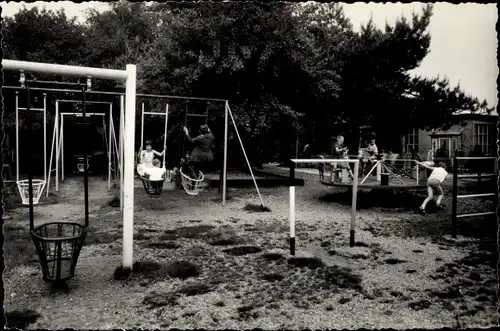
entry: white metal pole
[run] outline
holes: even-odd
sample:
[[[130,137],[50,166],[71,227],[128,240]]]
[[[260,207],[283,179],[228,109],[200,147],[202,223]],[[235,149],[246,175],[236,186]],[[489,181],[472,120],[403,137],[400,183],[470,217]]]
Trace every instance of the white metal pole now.
[[[134,165],[135,143],[135,118],[136,114],[135,110],[136,100],[136,65],[127,65],[126,96],[126,108],[125,113],[126,117],[125,126],[125,159],[124,194],[123,229],[123,268],[132,269],[133,263],[133,232],[134,210]]]
[[[107,69],[89,67],[44,63],[25,61],[2,59],[3,70],[19,71],[23,70],[25,71],[43,73],[70,76],[88,77],[115,80],[123,80],[127,79],[127,72],[123,70]]]
[[[165,117],[166,115],[165,121],[164,138],[164,149],[165,147],[163,154],[163,167],[167,168],[166,167],[165,165],[166,151],[167,134],[168,120],[169,109],[169,105],[167,102],[166,107],[166,112]]]
[[[121,165],[120,170],[120,210],[123,211],[124,203],[123,205],[124,192],[123,188],[124,178],[124,156],[123,158],[124,152],[124,115],[125,117],[124,110],[125,106],[124,105],[124,100],[125,102],[124,96],[120,96],[120,118],[119,141],[120,145],[119,152],[119,161]]]
[[[224,144],[223,149],[224,147],[223,156],[223,175],[222,182],[222,205],[225,206],[226,200],[226,187],[227,169],[227,165],[228,133],[228,118],[229,108],[228,101],[226,101],[225,105],[225,109],[224,140]]]
[[[18,92],[16,92],[15,103],[15,112],[16,132],[16,182],[20,181],[19,180],[19,105],[19,101]]]
[[[415,165],[416,169],[416,179],[417,177],[416,182],[417,187],[419,184],[419,175],[420,177],[419,172],[419,168],[418,164]]]
[[[60,145],[61,153],[60,151],[61,159],[61,180],[64,180],[64,167],[65,163],[64,154],[64,115],[61,115],[61,134],[60,138],[61,142]]]
[[[379,161],[381,160],[377,161],[376,170],[376,180],[380,182],[381,180],[381,161]]]
[[[291,254],[294,255],[295,253],[295,186],[290,186],[289,191],[289,211],[290,239],[290,244]]]
[[[112,125],[111,123],[113,119],[112,116],[112,104],[110,104],[109,107],[109,125],[108,144],[108,191],[111,190],[111,167],[112,159],[111,155],[112,151]]]
[[[240,144],[242,150],[251,175],[258,194],[259,199],[261,204],[261,207],[264,207],[264,204],[254,175],[252,169],[251,165],[248,158],[244,147],[234,118],[230,109],[229,105],[227,105],[228,112],[230,116]]]
[[[44,180],[46,184],[47,182],[47,132],[46,128],[47,116],[46,117],[47,112],[47,108],[46,99],[47,95],[45,92],[43,95],[44,99],[43,100],[43,119],[44,123],[43,126],[44,140],[43,138],[44,144]],[[48,188],[46,185],[45,188],[48,194]]]
[[[55,180],[56,190],[58,193],[59,189],[59,165],[60,154],[59,156],[60,150],[59,129],[59,104],[56,100],[56,106],[55,104],[56,110],[55,118],[56,134],[56,163],[55,161],[56,169]]]
[[[352,190],[352,196],[351,217],[350,239],[350,246],[354,248],[355,242],[355,228],[356,224],[357,204],[357,199],[359,175],[359,160],[355,160],[358,162],[355,162],[354,167],[354,175],[355,173],[354,180]]]
[[[57,147],[55,146],[56,142],[56,132],[57,130],[56,123],[54,120],[53,137],[52,135],[51,150],[49,162],[49,170],[47,175],[48,175],[46,187],[46,197],[48,197],[50,188],[50,182],[52,171],[52,162],[55,152],[54,154],[54,149],[55,151]]]
[[[142,102],[142,107],[141,124],[141,139],[140,146],[143,147],[144,141],[144,102]]]

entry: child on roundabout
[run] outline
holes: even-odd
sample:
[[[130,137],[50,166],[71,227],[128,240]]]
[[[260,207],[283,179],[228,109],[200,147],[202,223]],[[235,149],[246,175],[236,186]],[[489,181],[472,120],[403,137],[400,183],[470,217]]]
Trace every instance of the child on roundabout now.
[[[183,128],[187,138],[194,146],[188,160],[184,165],[184,169],[187,169],[188,175],[191,179],[196,179],[200,178],[200,171],[202,174],[209,162],[213,161],[214,158],[212,150],[212,145],[215,138],[207,125],[205,124],[200,126],[199,135],[193,138],[189,135],[189,131],[186,126]]]
[[[344,146],[344,138],[342,135],[338,135],[334,144],[332,154],[334,159],[347,159],[349,158],[347,154],[348,152],[348,148]],[[347,169],[351,180],[354,180],[354,175],[348,162],[334,162],[332,163],[333,171],[335,171],[338,167],[342,169]]]
[[[436,204],[437,208],[444,209],[441,203],[444,196],[442,185],[448,174],[449,173],[445,170],[447,165],[443,162],[438,163],[438,167],[434,167],[434,162],[430,161],[422,162],[415,162],[426,169],[433,170],[427,181],[427,189],[428,195],[419,208],[419,212],[422,214],[426,213],[425,209],[427,204],[433,199],[434,195],[434,191],[436,191],[438,195],[437,197]]]

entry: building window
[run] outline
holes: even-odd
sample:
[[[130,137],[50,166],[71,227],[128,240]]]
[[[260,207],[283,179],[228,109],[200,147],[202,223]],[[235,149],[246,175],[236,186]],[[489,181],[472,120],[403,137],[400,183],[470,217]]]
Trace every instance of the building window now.
[[[479,146],[481,150],[482,153],[489,154],[491,153],[490,138],[489,133],[490,135],[489,125],[487,124],[475,124],[474,141],[474,147]]]
[[[413,129],[409,131],[405,138],[406,138],[406,148],[405,153],[411,153],[414,148],[417,153],[418,153],[418,136],[419,130],[417,129]]]

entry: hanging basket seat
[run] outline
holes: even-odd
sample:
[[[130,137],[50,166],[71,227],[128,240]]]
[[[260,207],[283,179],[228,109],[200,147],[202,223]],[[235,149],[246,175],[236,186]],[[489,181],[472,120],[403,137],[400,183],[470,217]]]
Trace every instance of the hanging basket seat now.
[[[34,205],[38,204],[41,196],[45,187],[46,183],[44,180],[32,179],[32,191],[33,203]],[[22,201],[22,205],[29,205],[29,180],[21,180],[16,182]]]
[[[74,276],[75,270],[80,252],[85,240],[87,233],[87,228],[80,224],[72,222],[50,222],[38,226],[31,231],[31,235],[40,259],[43,275],[43,279],[48,282],[56,282],[68,280]]]
[[[137,170],[143,184],[145,190],[148,195],[152,197],[157,197],[161,196],[165,179],[165,177],[167,173],[166,169],[163,168],[164,172],[164,174],[161,179],[157,180],[153,179],[152,180],[147,172],[147,168],[144,167],[140,165],[138,165]]]
[[[184,189],[189,195],[193,195],[194,196],[198,195],[200,186],[204,179],[204,175],[200,170],[198,179],[195,179],[191,178],[182,172],[182,169],[180,169],[180,172],[182,180],[182,185]]]

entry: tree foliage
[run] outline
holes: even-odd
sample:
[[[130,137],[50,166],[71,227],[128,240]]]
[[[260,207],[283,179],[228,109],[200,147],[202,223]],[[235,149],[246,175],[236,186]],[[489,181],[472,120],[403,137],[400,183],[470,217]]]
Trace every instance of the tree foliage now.
[[[333,135],[343,133],[355,148],[366,127],[398,145],[400,135],[413,128],[434,128],[450,125],[456,118],[452,114],[458,110],[491,111],[486,103],[464,93],[459,86],[451,87],[447,79],[415,77],[409,73],[419,66],[429,51],[431,37],[428,28],[432,15],[431,4],[408,20],[402,17],[393,25],[377,28],[370,20],[359,32],[355,32],[341,5],[309,2],[305,4],[245,2],[241,3],[229,2],[218,3],[200,2],[133,3],[116,1],[105,13],[89,9],[84,25],[65,16],[64,11],[54,12],[35,9],[23,9],[13,17],[5,19],[3,29],[5,58],[44,62],[73,64],[122,69],[128,63],[136,63],[138,70],[138,92],[156,94],[183,95],[227,99],[243,138],[255,161],[281,152],[283,159],[290,156],[297,136],[324,151]],[[223,106],[208,105],[213,111],[212,125],[222,131]],[[124,87],[118,83],[99,81],[94,85],[97,90],[119,89]],[[187,105],[197,112],[204,107],[180,102],[171,105],[180,115]],[[148,107],[161,109],[163,100],[149,100]],[[7,76],[7,83],[17,84],[18,75]]]

